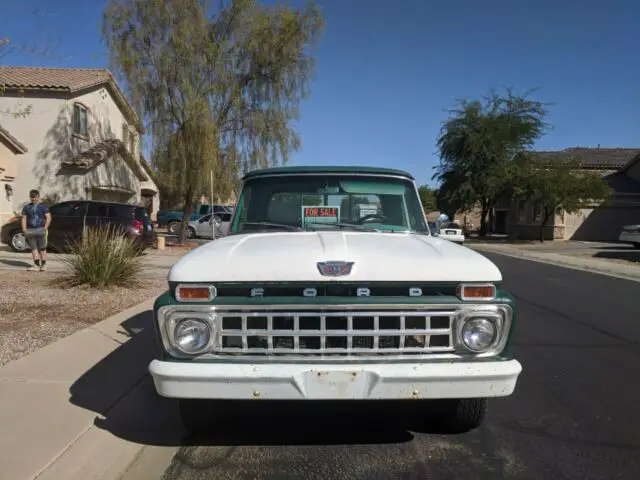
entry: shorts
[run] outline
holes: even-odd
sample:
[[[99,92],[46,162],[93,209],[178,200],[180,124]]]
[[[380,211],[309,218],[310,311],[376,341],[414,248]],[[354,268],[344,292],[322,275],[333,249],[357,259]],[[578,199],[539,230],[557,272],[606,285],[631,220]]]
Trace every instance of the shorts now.
[[[32,251],[36,250],[38,251],[42,251],[46,250],[47,244],[47,239],[46,232],[44,228],[28,228],[25,234],[25,238],[26,242]]]

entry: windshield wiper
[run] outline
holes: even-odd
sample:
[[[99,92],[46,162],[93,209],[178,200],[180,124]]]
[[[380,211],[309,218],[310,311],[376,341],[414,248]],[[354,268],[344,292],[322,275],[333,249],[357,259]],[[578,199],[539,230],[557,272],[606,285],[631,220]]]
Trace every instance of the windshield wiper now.
[[[368,227],[361,225],[354,224],[348,223],[335,223],[313,222],[306,222],[306,225],[319,225],[331,227],[348,228],[359,231],[380,232],[381,230]]]
[[[242,226],[246,225],[263,226],[265,227],[280,228],[292,231],[299,231],[303,230],[300,227],[284,224],[268,222],[242,222],[241,224]]]

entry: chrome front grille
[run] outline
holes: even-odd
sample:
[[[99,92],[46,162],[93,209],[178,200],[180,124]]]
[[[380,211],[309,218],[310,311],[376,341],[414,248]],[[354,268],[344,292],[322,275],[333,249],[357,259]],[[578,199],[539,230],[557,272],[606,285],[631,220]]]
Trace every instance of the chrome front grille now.
[[[453,352],[453,321],[455,309],[434,311],[393,311],[350,311],[346,312],[322,311],[216,312],[215,318],[221,338],[215,353],[222,354],[308,355],[393,354],[417,354]]]

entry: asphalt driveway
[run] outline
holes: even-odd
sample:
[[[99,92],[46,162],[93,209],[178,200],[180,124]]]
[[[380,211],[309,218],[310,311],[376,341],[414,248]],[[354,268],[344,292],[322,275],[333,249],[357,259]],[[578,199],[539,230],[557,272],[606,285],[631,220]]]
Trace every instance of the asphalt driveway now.
[[[502,269],[506,286],[519,300],[520,317],[515,338],[515,354],[525,367],[513,397],[491,401],[488,421],[480,430],[460,436],[447,436],[433,432],[399,412],[333,411],[273,412],[262,420],[238,418],[231,430],[213,432],[205,438],[188,438],[189,445],[180,448],[163,478],[167,480],[224,479],[377,479],[466,479],[549,479],[604,480],[640,478],[640,284],[584,272],[486,253]]]

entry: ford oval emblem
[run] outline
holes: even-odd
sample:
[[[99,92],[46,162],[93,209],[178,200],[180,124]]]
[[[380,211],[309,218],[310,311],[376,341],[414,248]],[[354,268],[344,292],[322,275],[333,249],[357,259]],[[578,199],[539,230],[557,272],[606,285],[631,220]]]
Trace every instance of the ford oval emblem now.
[[[349,275],[355,262],[335,261],[327,261],[325,262],[317,262],[317,267],[321,275],[326,276],[335,277]]]

